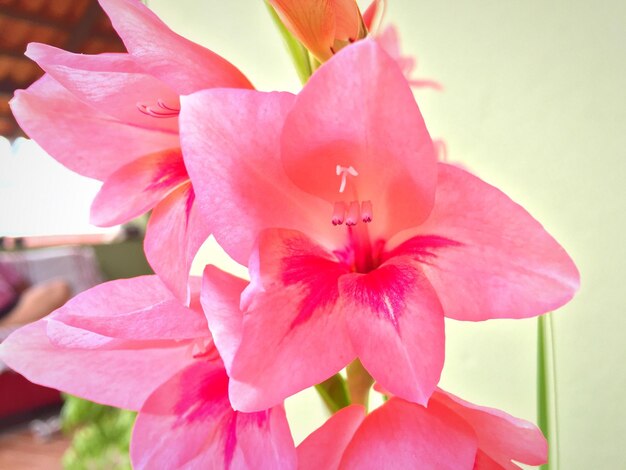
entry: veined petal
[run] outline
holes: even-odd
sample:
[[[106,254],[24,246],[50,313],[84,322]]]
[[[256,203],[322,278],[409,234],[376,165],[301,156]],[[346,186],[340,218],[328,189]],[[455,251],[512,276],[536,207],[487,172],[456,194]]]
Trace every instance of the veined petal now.
[[[515,203],[500,191],[460,168],[440,163],[435,206],[429,218],[418,230],[419,234],[391,251],[387,256],[408,255],[418,262],[437,293],[446,316],[460,320],[478,321],[493,318],[523,318],[539,315],[560,307],[572,298],[579,286],[579,274],[573,262],[565,251],[525,209]]]
[[[144,244],[144,248],[147,259],[154,270],[179,300],[188,305],[190,297],[188,282],[191,265],[198,250],[210,234],[210,230],[205,219],[199,214],[195,198],[194,190],[189,181],[180,185],[163,200],[155,206],[148,224]]]
[[[242,333],[243,313],[239,306],[241,294],[247,285],[246,281],[221,270],[215,266],[207,265],[203,274],[201,301],[215,345],[218,350],[228,372],[230,372],[232,361],[240,344]]]
[[[46,328],[48,321],[44,319],[21,328],[12,334],[0,346],[0,359],[13,369],[35,383],[53,388],[103,404],[127,409],[138,410],[152,391],[160,384],[186,365],[190,358],[188,342],[171,343],[169,347],[158,344],[149,343],[145,345],[135,341],[118,342],[117,347],[112,349],[99,349],[63,348],[55,346],[46,335]],[[114,386],[117,382],[123,386]]]
[[[345,41],[354,41],[360,38],[360,33],[365,34],[361,30],[361,16],[357,2],[354,0],[332,0],[335,24],[334,38]]]
[[[299,229],[321,241],[340,235],[331,224],[332,206],[298,189],[285,174],[280,157],[279,139],[285,115],[293,103],[293,95],[286,93],[266,93],[244,90],[207,90],[182,98],[181,121],[181,141],[185,163],[197,194],[198,204],[215,238],[228,254],[241,264],[246,264],[258,234],[264,228],[277,227]]]
[[[299,470],[317,470],[321,469],[330,470],[337,469],[345,450],[354,434],[365,418],[365,408],[360,405],[351,405],[340,410],[333,415],[319,428],[307,437],[297,448]]]
[[[231,370],[230,397],[235,409],[254,411],[267,408],[281,402],[292,394],[322,381],[345,367],[355,356],[348,336],[345,317],[337,305],[339,296],[338,278],[347,271],[332,255],[299,232],[279,229],[263,231],[259,238],[256,256],[250,263],[251,284],[242,297],[243,319],[241,344],[234,358]]]
[[[49,75],[45,75],[26,90],[18,90],[10,103],[12,111],[21,128],[47,152],[66,167],[82,175],[103,180],[120,167],[143,155],[179,146],[179,139],[177,135],[155,129],[147,129],[128,125],[94,109],[78,99]],[[85,139],[89,139],[89,145],[85,145]]]
[[[157,106],[158,100],[173,108],[179,108],[179,97],[172,89],[151,75],[147,74],[135,62],[130,54],[112,53],[92,55],[71,53],[45,44],[30,43],[25,54],[34,61],[78,99],[100,111],[122,122],[135,126],[150,129],[159,129],[165,132],[178,133],[178,122],[177,118],[158,119],[141,112],[137,105]]]
[[[346,317],[352,343],[359,358],[367,370],[381,386],[390,392],[407,400],[426,405],[439,380],[444,361],[444,316],[438,299],[430,284],[421,271],[401,262],[389,262],[367,274],[348,274],[340,279],[342,310]]]
[[[285,121],[281,142],[281,157],[287,174],[298,187],[329,202],[372,201],[374,216],[369,228],[373,239],[382,238],[387,239],[398,231],[419,225],[429,215],[434,198],[437,166],[434,147],[410,88],[396,63],[373,41],[365,39],[345,48],[316,72],[297,98]]]
[[[121,167],[107,178],[93,202],[91,208],[91,223],[100,226],[110,226],[125,223],[143,214],[152,208],[176,187],[189,180],[184,164],[180,148],[174,148],[143,156]]]
[[[194,283],[195,310],[182,306],[157,276],[142,276],[137,278],[115,280],[101,284],[77,295],[52,314],[51,318],[70,326],[112,338],[140,341],[161,340],[175,340],[210,337],[206,322],[198,303],[200,282],[196,277]]]
[[[135,425],[131,447],[131,457],[134,468],[222,468],[227,469],[244,468],[295,469],[296,454],[282,406],[258,413],[249,414],[234,412],[227,399],[228,377],[219,362],[197,362],[173,377],[152,394],[142,409]]]
[[[547,461],[548,451],[548,444],[538,427],[527,421],[512,416],[502,411],[495,409],[472,404],[442,390],[437,390],[433,395],[432,401],[439,403],[454,412],[466,421],[473,428],[478,440],[478,447],[484,455],[480,457],[484,464],[474,467],[482,470],[490,467],[487,464],[490,460],[497,464],[492,468],[519,469],[511,460],[534,466],[541,465]]]
[[[102,7],[109,16],[114,27],[122,39],[128,51],[146,71],[162,80],[180,95],[187,94],[206,88],[252,88],[250,82],[237,68],[215,53],[175,33],[141,2],[133,0],[99,0]]]
[[[270,4],[275,8],[282,21],[293,35],[322,62],[333,56],[332,47],[334,42],[336,30],[334,0],[269,0]]]
[[[382,406],[369,414],[356,432],[345,452],[339,468],[366,470],[382,469],[419,468],[425,470],[445,470],[472,469],[477,449],[476,438],[470,426],[449,409],[434,403],[427,408],[393,397]]]

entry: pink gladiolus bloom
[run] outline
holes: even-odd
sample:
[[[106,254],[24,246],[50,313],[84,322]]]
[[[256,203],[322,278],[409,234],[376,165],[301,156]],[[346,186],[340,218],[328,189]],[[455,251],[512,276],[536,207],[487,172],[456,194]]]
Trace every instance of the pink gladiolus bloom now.
[[[204,91],[181,98],[181,140],[186,165],[197,194],[198,205],[218,242],[236,260],[249,266],[251,281],[241,297],[241,312],[225,327],[213,328],[221,322],[216,308],[206,312],[220,354],[235,352],[229,369],[231,401],[236,409],[251,411],[272,407],[289,395],[324,380],[358,357],[373,377],[389,392],[410,401],[426,405],[439,379],[444,360],[444,315],[457,320],[478,321],[493,318],[523,318],[543,314],[568,302],[579,287],[578,271],[562,247],[522,208],[497,189],[458,167],[437,162],[434,147],[409,87],[397,63],[372,40],[363,40],[341,51],[317,71],[299,95],[238,90]]]
[[[539,465],[547,462],[547,443],[540,430],[530,422],[515,418],[501,411],[471,404],[438,389],[431,398],[427,408],[394,397],[365,417],[363,407],[355,405],[342,409],[298,446],[299,470],[329,469],[351,469],[414,468],[440,470],[472,469],[476,470],[519,469],[511,460],[531,465]]]
[[[191,260],[208,235],[204,221],[198,216],[194,193],[181,154],[178,131],[179,95],[214,87],[252,88],[250,82],[232,65],[216,54],[175,34],[146,7],[137,0],[100,0],[130,53],[89,55],[74,54],[41,44],[30,44],[26,54],[45,70],[46,75],[25,91],[18,91],[10,104],[13,112],[24,131],[61,163],[80,174],[105,181],[93,204],[91,218],[95,225],[108,226],[123,223],[153,209],[145,240],[145,249],[150,264],[182,301],[188,297],[187,281]]]
[[[185,308],[155,275],[108,282],[79,295],[45,319],[24,327],[11,335],[0,347],[0,358],[31,381],[53,387],[101,403],[139,411],[131,443],[131,458],[134,468],[251,468],[293,469],[296,465],[296,453],[282,405],[255,413],[241,413],[233,410],[228,399],[228,379],[222,361],[214,347],[198,300],[199,282],[193,278],[191,308]],[[241,280],[224,275],[218,296],[225,302],[236,304],[243,285]]]

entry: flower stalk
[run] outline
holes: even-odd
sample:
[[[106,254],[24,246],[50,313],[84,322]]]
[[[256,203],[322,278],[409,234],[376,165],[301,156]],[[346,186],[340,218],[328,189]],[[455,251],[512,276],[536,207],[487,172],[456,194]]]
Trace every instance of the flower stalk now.
[[[543,470],[558,470],[558,439],[557,432],[558,428],[556,394],[556,373],[553,328],[551,313],[538,317],[537,340],[537,418],[538,424],[548,442],[549,448],[549,454],[548,463],[540,467]]]
[[[370,389],[374,382],[374,380],[361,363],[359,359],[357,359],[347,366],[347,385],[351,403],[364,405],[367,410]]]

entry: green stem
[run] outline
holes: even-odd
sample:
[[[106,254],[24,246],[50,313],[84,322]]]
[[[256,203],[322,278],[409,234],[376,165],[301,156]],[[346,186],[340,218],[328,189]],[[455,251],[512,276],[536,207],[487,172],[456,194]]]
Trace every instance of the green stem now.
[[[363,405],[367,410],[370,389],[374,382],[372,377],[363,366],[359,359],[357,359],[347,366],[347,383],[349,395],[352,403],[357,403]]]
[[[316,390],[322,399],[328,410],[333,414],[342,408],[347,407],[350,403],[347,391],[345,381],[340,374],[335,374],[335,375],[315,386]]]
[[[558,422],[557,415],[556,370],[552,316],[549,313],[538,318],[537,341],[537,421],[549,444],[548,463],[540,467],[543,470],[558,470],[558,439],[557,432]]]
[[[302,83],[305,84],[311,76],[313,71],[311,67],[308,50],[289,32],[272,6],[266,1],[267,8],[273,21],[281,35],[295,67],[297,73]]]

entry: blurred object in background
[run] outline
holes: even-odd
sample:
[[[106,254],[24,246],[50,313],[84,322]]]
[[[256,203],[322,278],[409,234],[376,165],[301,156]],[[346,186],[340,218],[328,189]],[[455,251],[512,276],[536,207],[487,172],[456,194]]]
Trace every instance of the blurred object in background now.
[[[73,440],[71,448],[66,452],[63,458],[63,467],[67,470],[82,470],[86,468],[97,470],[115,469],[120,470],[130,470],[129,445],[133,423],[137,413],[100,405],[75,397],[66,395],[62,415],[62,421],[63,431],[67,434],[73,434]]]
[[[131,224],[127,227],[102,229],[89,224],[89,205],[102,183],[72,173],[48,156],[33,142],[19,137],[25,136],[12,116],[8,103],[17,89],[25,89],[43,75],[43,71],[23,54],[29,42],[40,42],[78,53],[125,52],[125,48],[96,0],[0,0],[0,201],[0,327],[0,342],[16,327],[42,317],[66,301],[69,297],[105,280],[152,273],[142,251],[142,241],[145,223]],[[46,469],[61,468],[61,455],[70,447],[63,464],[67,468],[128,468],[128,442],[134,414],[68,397],[62,419],[67,438],[60,433],[59,411],[62,401],[58,391],[32,384],[23,377],[7,369],[0,362],[0,469]]]
[[[123,44],[113,29],[107,16],[103,13],[96,0],[0,0],[0,100],[0,134],[10,139],[24,135],[11,114],[8,103],[16,89],[25,89],[43,74],[40,68],[23,54],[29,42],[42,42],[74,52],[93,54],[105,52],[126,52]]]
[[[0,363],[0,447],[0,469],[61,468],[61,454],[68,449],[62,464],[68,469],[101,468],[129,469],[128,456],[128,445],[135,413],[103,406],[73,397],[66,397],[61,420],[65,438],[51,425],[61,406],[61,397],[58,391],[30,383],[23,377],[7,369]],[[19,286],[48,284],[50,279],[60,279],[74,295],[106,280],[122,277],[131,277],[152,273],[142,251],[141,226],[121,234],[124,241],[91,245],[51,246],[40,248],[27,248],[54,242],[81,240],[80,236],[60,237],[27,237],[22,240],[26,248],[0,252],[0,263],[9,280]],[[0,327],[0,343],[17,325],[13,324]],[[31,421],[31,430],[15,426]],[[5,239],[5,246],[18,247],[11,239]],[[85,241],[90,241],[93,236],[81,237]],[[37,468],[38,461],[48,462]],[[42,436],[50,438],[42,443]],[[32,427],[33,419],[39,426]]]
[[[18,327],[42,318],[65,303],[70,297],[103,281],[93,247],[60,247],[35,250],[8,252],[0,252],[0,287],[5,293],[4,315],[0,320],[0,342],[12,331]],[[61,402],[59,392],[33,384],[17,374],[7,369],[0,362],[0,426],[5,426],[29,419],[53,405]]]

